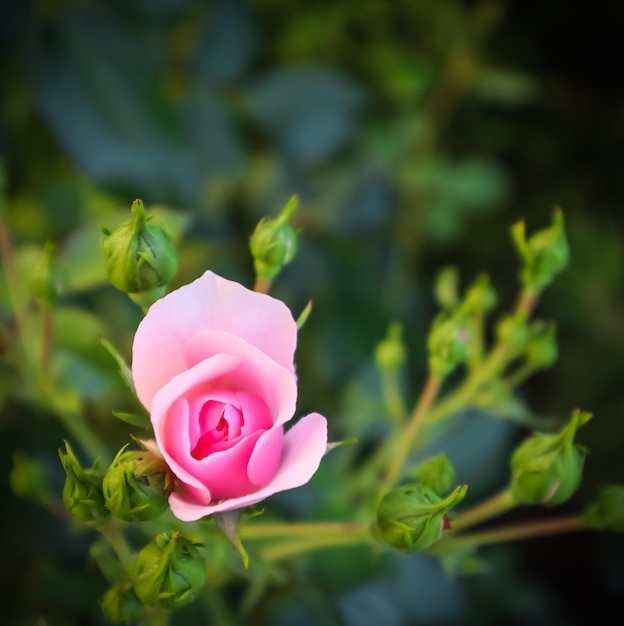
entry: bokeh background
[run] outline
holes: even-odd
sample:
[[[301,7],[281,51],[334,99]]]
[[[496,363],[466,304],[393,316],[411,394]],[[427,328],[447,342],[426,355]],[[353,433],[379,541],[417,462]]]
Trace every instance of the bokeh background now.
[[[55,319],[55,367],[66,404],[51,407],[35,402],[12,368],[4,339],[0,343],[0,485],[3,508],[0,525],[0,612],[5,625],[104,625],[96,600],[106,585],[87,555],[92,538],[10,488],[15,454],[44,466],[51,492],[58,497],[64,481],[56,449],[70,433],[62,415],[75,410],[85,417],[109,456],[127,440],[128,428],[110,416],[131,402],[98,338],[104,335],[128,356],[140,310],[106,283],[99,248],[100,226],[115,226],[137,197],[166,222],[178,241],[181,265],[173,287],[192,280],[208,268],[251,286],[254,272],[247,248],[248,236],[262,215],[275,215],[294,192],[301,197],[294,224],[301,230],[299,255],[278,278],[273,292],[297,312],[312,298],[315,310],[301,335],[297,363],[301,383],[300,414],[316,409],[328,416],[334,439],[349,434],[374,439],[384,432],[373,352],[391,320],[403,323],[409,352],[407,395],[414,399],[425,374],[425,339],[435,305],[431,286],[441,266],[456,265],[464,285],[486,270],[500,295],[500,312],[513,303],[518,265],[507,232],[516,219],[526,218],[529,231],[548,224],[555,204],[564,208],[572,252],[571,265],[540,302],[537,315],[557,321],[561,357],[553,369],[536,375],[520,392],[538,418],[566,417],[575,406],[596,414],[578,437],[590,450],[582,488],[563,511],[577,511],[591,501],[602,483],[624,481],[624,224],[623,213],[624,84],[619,67],[624,3],[599,0],[592,3],[434,0],[39,0],[5,0],[0,9],[0,157],[5,165],[2,216],[10,230],[19,268],[28,271],[46,241],[53,241],[67,282]],[[357,550],[320,553],[290,567],[280,583],[271,583],[241,624],[344,624],[348,626],[432,624],[577,625],[602,622],[624,610],[624,540],[617,535],[584,533],[484,549],[489,571],[472,577],[450,580],[433,560],[417,555],[374,562]],[[476,414],[467,416],[443,444],[475,499],[506,483],[508,450],[522,433],[516,425]],[[331,460],[308,487],[273,499],[285,516],[349,516],[336,505],[318,505],[342,466]],[[196,607],[177,616],[175,624],[208,624],[210,612]],[[244,580],[220,588],[226,605],[236,606]],[[12,313],[3,280],[0,316],[9,329]]]

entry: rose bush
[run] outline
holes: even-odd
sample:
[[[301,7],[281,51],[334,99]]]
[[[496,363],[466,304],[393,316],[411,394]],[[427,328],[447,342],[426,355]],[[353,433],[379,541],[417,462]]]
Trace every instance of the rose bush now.
[[[324,416],[312,413],[301,419],[284,434],[284,425],[294,416],[297,394],[294,355],[297,339],[296,323],[285,304],[269,296],[252,291],[207,271],[202,277],[166,296],[152,305],[136,331],[133,347],[132,373],[138,397],[150,413],[157,447],[176,478],[177,487],[168,500],[173,512],[182,521],[192,521],[213,513],[236,509],[256,503],[277,492],[296,487],[308,482],[317,469],[327,446],[327,425]]]

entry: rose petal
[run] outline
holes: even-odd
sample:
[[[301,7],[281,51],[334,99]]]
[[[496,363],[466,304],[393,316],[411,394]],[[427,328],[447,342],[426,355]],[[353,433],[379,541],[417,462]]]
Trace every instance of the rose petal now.
[[[273,479],[282,459],[283,445],[283,428],[279,426],[263,433],[256,444],[251,454],[247,468],[247,473],[250,481],[257,487],[262,487],[266,485]]]
[[[249,371],[245,373],[245,378],[252,378],[254,394],[261,397],[265,402],[274,418],[273,423],[282,424],[292,418],[294,411],[294,406],[290,410],[290,405],[284,405],[283,386],[275,384],[278,370],[282,370],[281,376],[290,376],[296,382],[292,373],[282,368],[254,346],[239,338],[225,333],[219,332],[206,331],[198,334],[191,339],[185,348],[185,357],[189,368],[216,354],[226,354],[238,357]],[[232,388],[238,390],[250,390],[241,379]],[[294,388],[296,394],[296,384]]]
[[[278,471],[270,483],[257,491],[248,495],[208,505],[198,502],[187,495],[173,492],[168,500],[174,516],[183,521],[194,521],[213,513],[237,509],[252,505],[278,492],[294,488],[308,482],[318,468],[327,446],[327,423],[325,418],[316,412],[301,419],[285,434],[282,460]]]
[[[133,346],[132,372],[137,395],[146,408],[151,409],[152,400],[159,389],[187,368],[184,351],[190,339],[205,330],[221,331],[240,338],[254,346],[288,371],[294,373],[293,362],[297,339],[296,323],[284,303],[267,295],[251,291],[239,284],[222,278],[211,272],[207,272],[198,279],[172,292],[153,304],[136,331]]]

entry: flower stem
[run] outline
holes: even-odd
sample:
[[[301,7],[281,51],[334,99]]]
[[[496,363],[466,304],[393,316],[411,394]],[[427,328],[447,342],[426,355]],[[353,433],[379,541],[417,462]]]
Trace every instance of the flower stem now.
[[[402,469],[423,423],[440,389],[443,380],[437,377],[430,376],[425,385],[415,408],[410,418],[404,431],[398,433],[398,446],[395,454],[393,455],[378,493],[378,502],[398,479]]]
[[[388,415],[395,425],[399,426],[404,418],[406,412],[400,388],[398,375],[396,371],[387,371],[383,370],[381,373],[382,383],[382,391],[385,404],[385,409]]]
[[[282,542],[267,546],[259,551],[262,559],[266,561],[275,561],[304,553],[332,547],[347,546],[361,544],[371,544],[372,540],[365,525],[362,525],[358,532],[345,533],[338,535],[321,535],[314,538],[297,538],[293,540]]]
[[[264,294],[268,294],[271,286],[271,282],[260,277],[257,277],[254,286],[253,291]]]
[[[27,324],[26,299],[21,287],[22,283],[17,270],[11,239],[8,228],[3,220],[0,217],[0,258],[2,262],[10,300],[12,304],[15,318],[19,348],[24,363],[28,364],[29,355],[26,342],[27,330]]]
[[[532,538],[578,531],[586,529],[581,516],[571,515],[552,519],[547,519],[509,525],[489,530],[448,538],[454,545],[458,544],[465,545],[485,545]]]
[[[41,379],[45,382],[49,380],[51,371],[52,359],[53,326],[52,311],[48,305],[41,306],[41,320],[42,324],[41,339],[41,346],[40,365]]]
[[[261,524],[252,524],[241,527],[239,531],[241,539],[263,539],[272,538],[293,537],[311,539],[317,539],[321,536],[335,536],[348,535],[352,533],[362,533],[366,528],[366,524],[359,522],[339,522],[333,523],[303,523],[293,524],[283,523]]]
[[[133,557],[129,546],[125,538],[119,528],[112,525],[101,528],[100,530],[103,536],[113,549],[126,573],[130,574],[133,567]]]
[[[456,519],[452,522],[452,526],[448,533],[454,533],[473,526],[505,512],[513,508],[516,504],[510,490],[507,488],[488,499],[460,513]]]

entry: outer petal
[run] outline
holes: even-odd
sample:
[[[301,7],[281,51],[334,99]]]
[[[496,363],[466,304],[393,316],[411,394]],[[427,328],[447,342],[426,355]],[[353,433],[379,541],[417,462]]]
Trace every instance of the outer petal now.
[[[327,446],[327,426],[326,419],[318,413],[313,413],[301,419],[289,430],[284,439],[283,454],[281,464],[273,479],[268,485],[249,495],[222,501],[211,505],[205,505],[187,498],[184,494],[172,493],[169,499],[169,504],[175,516],[182,521],[194,521],[213,513],[237,509],[252,505],[278,492],[298,487],[308,482],[318,468]]]
[[[157,391],[175,376],[188,368],[183,354],[185,347],[190,339],[202,331],[221,331],[238,337],[255,346],[285,368],[294,373],[293,361],[297,338],[296,324],[290,312],[284,303],[267,295],[251,291],[239,284],[222,278],[209,271],[197,280],[172,292],[152,305],[144,319],[140,323],[134,338],[132,370],[137,395],[146,408],[151,409],[152,400]]]

